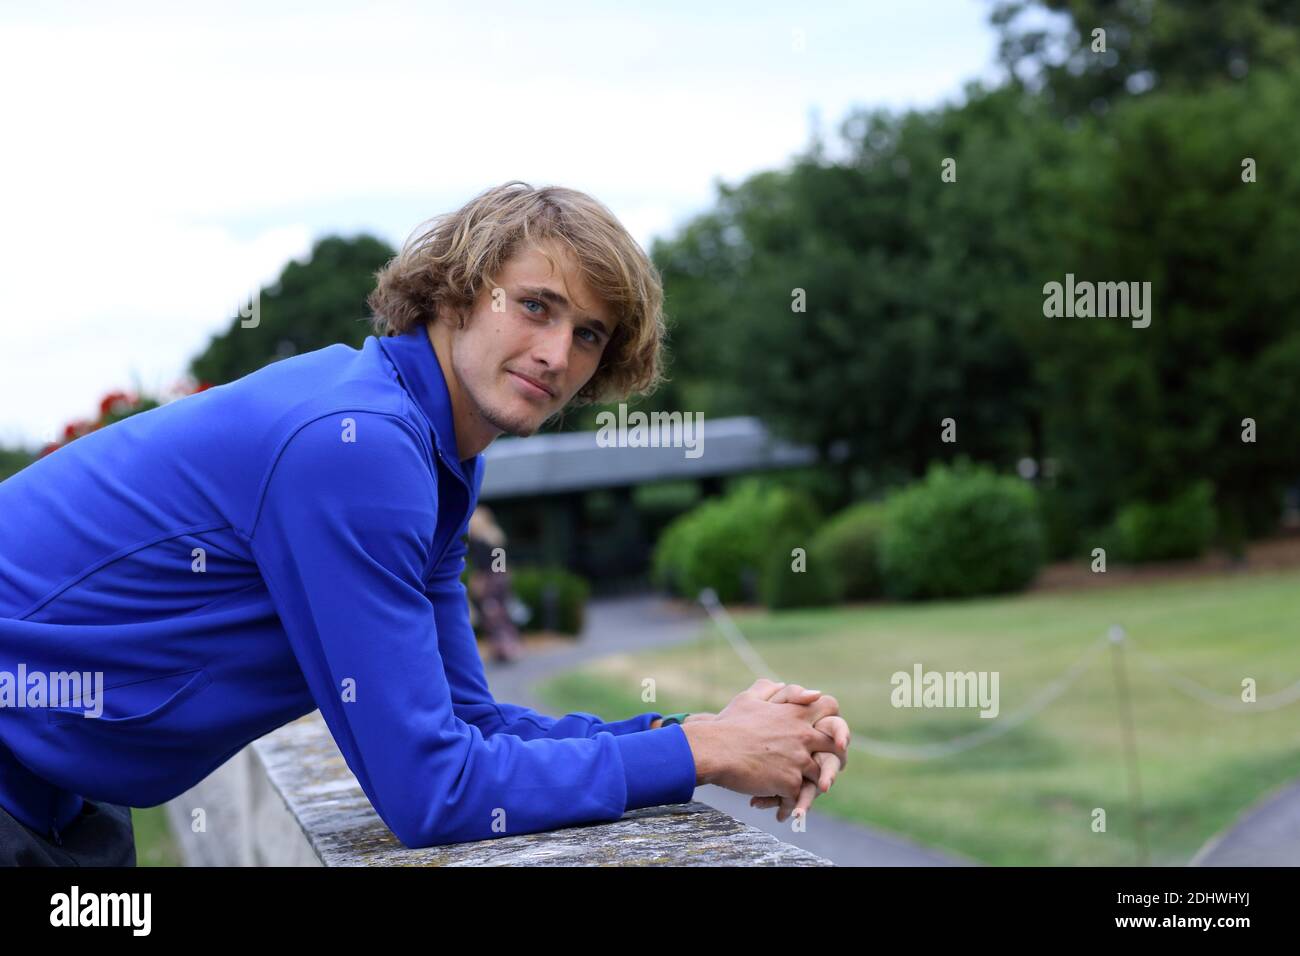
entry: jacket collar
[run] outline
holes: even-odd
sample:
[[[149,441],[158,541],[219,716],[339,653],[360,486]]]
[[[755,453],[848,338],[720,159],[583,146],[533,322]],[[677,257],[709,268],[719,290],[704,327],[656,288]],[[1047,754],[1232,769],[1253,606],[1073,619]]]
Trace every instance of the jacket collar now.
[[[402,382],[432,427],[431,432],[441,460],[462,478],[475,497],[482,478],[482,454],[466,460],[459,460],[450,395],[440,363],[423,325],[418,325],[408,332],[392,336],[377,337],[378,342],[395,366]]]

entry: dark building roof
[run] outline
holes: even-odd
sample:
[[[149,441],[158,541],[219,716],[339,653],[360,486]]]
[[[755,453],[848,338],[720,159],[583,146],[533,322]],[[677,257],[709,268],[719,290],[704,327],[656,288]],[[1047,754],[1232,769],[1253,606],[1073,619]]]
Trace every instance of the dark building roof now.
[[[670,480],[692,479],[800,466],[816,462],[816,450],[771,437],[757,417],[705,419],[701,425],[702,439],[695,450],[682,447],[604,447],[598,443],[599,431],[533,435],[527,438],[502,438],[491,443],[484,453],[486,467],[480,498],[486,500],[544,495]],[[696,450],[698,457],[687,457]]]

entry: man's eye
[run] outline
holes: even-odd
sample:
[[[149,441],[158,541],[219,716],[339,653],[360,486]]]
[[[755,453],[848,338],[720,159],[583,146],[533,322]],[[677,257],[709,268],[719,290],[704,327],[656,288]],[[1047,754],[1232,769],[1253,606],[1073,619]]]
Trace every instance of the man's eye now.
[[[578,331],[590,337],[586,340],[592,344],[599,344],[600,338],[592,329],[583,328]]]
[[[537,305],[540,311],[530,311],[530,314],[537,315],[545,311],[545,306],[539,301],[535,299],[527,298],[520,301],[526,306],[530,304]]]

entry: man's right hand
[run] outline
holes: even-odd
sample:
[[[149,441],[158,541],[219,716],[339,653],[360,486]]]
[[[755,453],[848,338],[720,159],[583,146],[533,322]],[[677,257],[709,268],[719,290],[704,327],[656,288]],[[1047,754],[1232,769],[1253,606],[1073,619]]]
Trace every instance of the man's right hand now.
[[[838,714],[837,701],[816,691],[803,691],[787,702],[771,702],[781,685],[762,677],[738,695],[713,719],[682,724],[696,760],[698,784],[715,784],[734,791],[755,796],[785,795],[792,801],[798,800],[805,779],[816,781],[823,772],[813,753],[832,752],[844,762],[846,755],[834,739],[813,726],[822,717]]]

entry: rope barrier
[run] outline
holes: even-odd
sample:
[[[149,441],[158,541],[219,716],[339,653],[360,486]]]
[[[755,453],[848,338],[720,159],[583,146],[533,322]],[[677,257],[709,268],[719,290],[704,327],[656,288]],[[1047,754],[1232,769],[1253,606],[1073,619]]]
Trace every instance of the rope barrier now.
[[[1082,677],[1102,648],[1115,641],[1123,641],[1153,674],[1193,698],[1220,709],[1229,711],[1272,710],[1300,701],[1300,681],[1252,703],[1216,693],[1179,674],[1136,647],[1120,628],[1112,628],[1109,633],[1096,641],[1059,677],[1047,685],[1022,708],[985,728],[944,741],[918,745],[901,744],[854,735],[849,748],[887,759],[923,761],[942,758],[976,747],[1000,737],[1050,706]],[[780,680],[740,630],[712,589],[704,589],[698,599],[737,655],[755,676]]]
[[[1300,682],[1293,683],[1282,690],[1250,702],[1228,695],[1219,694],[1176,672],[1163,663],[1132,645],[1130,640],[1130,645],[1140,663],[1156,676],[1188,696],[1221,710],[1232,712],[1240,712],[1278,709],[1300,700]]]

